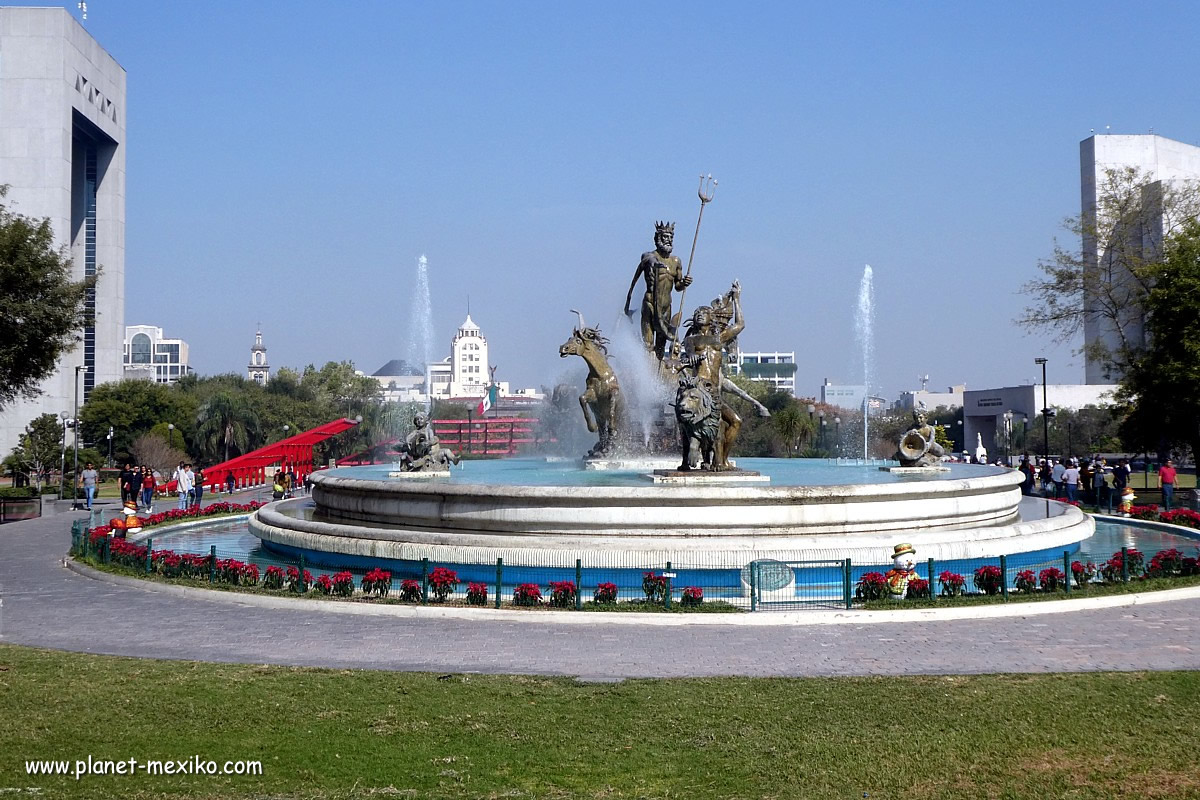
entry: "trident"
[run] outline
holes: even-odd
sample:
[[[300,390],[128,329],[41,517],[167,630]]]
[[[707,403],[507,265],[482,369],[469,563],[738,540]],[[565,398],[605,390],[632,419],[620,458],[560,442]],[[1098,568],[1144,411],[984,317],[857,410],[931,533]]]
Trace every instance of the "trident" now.
[[[705,207],[713,199],[718,183],[711,174],[705,175],[701,174],[698,190],[698,195],[700,202],[700,209],[685,276],[690,277],[691,270],[700,227]],[[667,354],[671,352],[678,339],[679,328],[682,323],[682,316],[687,287],[685,285],[680,294],[680,310],[679,314],[680,322],[677,326],[667,350]],[[672,321],[676,318],[672,314]]]

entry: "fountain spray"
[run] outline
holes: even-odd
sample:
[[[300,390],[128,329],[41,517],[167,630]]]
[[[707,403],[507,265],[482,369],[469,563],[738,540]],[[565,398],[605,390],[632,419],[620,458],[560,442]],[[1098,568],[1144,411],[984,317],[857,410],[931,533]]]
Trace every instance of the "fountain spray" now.
[[[855,332],[860,348],[863,371],[864,394],[862,407],[863,415],[863,460],[869,457],[868,437],[869,419],[869,405],[873,373],[873,358],[874,342],[873,331],[874,311],[873,270],[868,263],[864,269],[860,285],[855,317]]]

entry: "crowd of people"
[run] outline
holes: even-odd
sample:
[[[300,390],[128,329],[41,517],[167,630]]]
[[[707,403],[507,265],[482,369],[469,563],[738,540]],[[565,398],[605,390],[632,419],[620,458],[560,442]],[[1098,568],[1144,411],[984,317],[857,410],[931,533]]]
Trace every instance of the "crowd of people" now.
[[[1128,459],[1122,458],[1110,465],[1105,458],[1083,459],[1074,458],[1040,459],[1036,464],[1028,457],[1022,457],[1018,468],[1025,476],[1021,492],[1026,495],[1034,495],[1097,506],[1112,506],[1128,517],[1136,496],[1129,479],[1132,471]],[[1158,471],[1165,509],[1171,509],[1177,474],[1172,460],[1168,459]]]

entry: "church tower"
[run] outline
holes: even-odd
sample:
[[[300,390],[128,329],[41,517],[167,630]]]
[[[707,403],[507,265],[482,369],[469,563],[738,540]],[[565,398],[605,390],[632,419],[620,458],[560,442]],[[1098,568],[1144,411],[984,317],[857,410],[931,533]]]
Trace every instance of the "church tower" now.
[[[261,325],[255,336],[255,342],[251,349],[251,355],[247,370],[247,378],[261,385],[265,385],[270,380],[270,369],[267,358],[267,352],[262,339]]]

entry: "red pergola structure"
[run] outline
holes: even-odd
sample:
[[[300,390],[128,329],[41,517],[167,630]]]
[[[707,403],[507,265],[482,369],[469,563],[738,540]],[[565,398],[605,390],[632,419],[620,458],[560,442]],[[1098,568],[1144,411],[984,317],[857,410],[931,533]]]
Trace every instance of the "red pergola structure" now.
[[[245,488],[266,483],[266,468],[274,465],[291,466],[298,481],[303,481],[305,477],[313,471],[313,445],[352,428],[359,424],[355,419],[341,418],[276,442],[221,463],[204,468],[205,484],[214,488],[227,486],[227,476],[233,473],[235,488]],[[165,488],[173,492],[175,481],[170,481]]]

